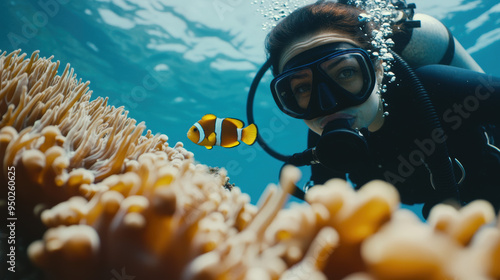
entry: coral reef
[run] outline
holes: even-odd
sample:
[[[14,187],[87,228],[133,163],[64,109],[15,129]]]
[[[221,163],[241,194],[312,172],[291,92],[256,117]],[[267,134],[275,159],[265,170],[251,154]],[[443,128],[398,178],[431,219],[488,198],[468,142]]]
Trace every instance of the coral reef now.
[[[180,142],[170,148],[165,135],[153,135],[148,131],[144,136],[145,125],[128,118],[125,109],[107,106],[106,99],[100,98],[91,101],[87,83],[79,82],[68,65],[59,77],[56,70],[60,64],[34,54],[28,59],[17,51],[0,55],[0,111],[3,115],[0,126],[0,151],[3,155],[1,181],[7,182],[7,167],[16,167],[16,207],[28,215],[35,211],[47,229],[42,239],[32,243],[28,249],[29,258],[50,279],[313,279],[500,279],[500,223],[491,205],[484,201],[475,201],[460,209],[442,203],[431,210],[428,222],[422,222],[412,213],[399,207],[399,196],[394,187],[382,181],[372,181],[356,192],[346,181],[334,180],[310,189],[306,196],[307,204],[296,204],[282,210],[288,195],[301,175],[297,168],[286,166],[278,186],[270,184],[256,206],[249,203],[249,197],[237,187],[230,184],[225,170],[211,168],[195,162],[193,154],[185,150]]]

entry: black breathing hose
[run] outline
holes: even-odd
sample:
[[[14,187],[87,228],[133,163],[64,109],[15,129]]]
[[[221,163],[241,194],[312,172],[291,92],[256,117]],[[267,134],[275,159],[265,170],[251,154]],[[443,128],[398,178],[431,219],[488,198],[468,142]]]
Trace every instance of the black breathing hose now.
[[[257,88],[263,76],[270,67],[272,62],[268,59],[261,67],[254,78],[250,87],[248,96],[247,101],[247,105],[246,109],[247,113],[247,119],[249,124],[255,123],[253,112],[253,105]],[[288,164],[300,165],[304,165],[298,163],[304,160],[297,154],[290,156],[286,156],[277,152],[267,145],[267,144],[259,133],[257,136],[257,141],[259,144],[268,154],[277,159],[284,162],[284,163],[279,173],[280,178],[283,167]],[[300,199],[304,200],[305,196],[305,192],[296,186],[292,195]]]
[[[270,67],[272,62],[268,59],[265,63],[259,70],[253,80],[250,88],[247,100],[247,109],[246,107],[248,123],[250,124],[255,123],[253,112],[253,105],[256,92],[259,84],[263,76]],[[259,133],[257,136],[257,141],[259,144],[268,154],[281,161],[287,162],[290,158],[290,156],[286,156],[277,152],[270,147],[269,147]]]
[[[435,130],[443,131],[440,120],[427,92],[411,67],[396,53],[391,50],[396,62],[394,67],[400,74],[402,79],[409,82],[412,89],[413,98],[416,111],[420,113],[419,118],[421,120],[423,129],[423,135],[427,136],[431,139],[431,133]],[[451,195],[460,201],[459,197],[458,188],[455,178],[452,164],[445,141],[440,141],[440,143],[436,143],[435,151],[429,157],[427,163],[432,175],[432,184],[438,193],[436,199],[443,199]]]

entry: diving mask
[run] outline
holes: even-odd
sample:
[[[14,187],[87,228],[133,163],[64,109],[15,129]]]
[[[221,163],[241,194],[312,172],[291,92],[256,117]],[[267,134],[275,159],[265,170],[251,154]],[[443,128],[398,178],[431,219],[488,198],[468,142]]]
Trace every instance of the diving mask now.
[[[361,104],[366,101],[371,94],[376,83],[376,76],[373,64],[368,53],[364,50],[359,48],[347,48],[339,49],[339,42],[316,47],[306,51],[294,57],[284,65],[284,72],[271,81],[271,90],[277,106],[285,113],[295,118],[311,120],[315,118],[332,114],[346,108]],[[351,45],[342,42],[342,45]]]

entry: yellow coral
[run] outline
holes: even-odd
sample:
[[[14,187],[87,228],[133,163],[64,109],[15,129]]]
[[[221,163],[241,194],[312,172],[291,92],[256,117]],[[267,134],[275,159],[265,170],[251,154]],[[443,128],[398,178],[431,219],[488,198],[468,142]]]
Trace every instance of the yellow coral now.
[[[2,156],[2,181],[6,181],[6,167],[14,166],[20,176],[16,177],[19,204],[28,212],[40,202],[49,206],[39,217],[48,229],[42,239],[31,244],[28,253],[33,263],[42,269],[49,279],[109,279],[124,275],[144,279],[315,279],[375,280],[396,279],[500,279],[500,223],[488,202],[476,201],[458,210],[446,205],[439,205],[431,210],[429,223],[423,223],[412,213],[399,208],[399,197],[394,187],[382,181],[372,181],[356,192],[343,180],[333,180],[309,190],[306,196],[307,204],[293,205],[286,210],[281,207],[301,175],[295,167],[285,167],[279,186],[269,185],[257,206],[249,204],[249,197],[236,187],[229,191],[225,188],[228,178],[225,170],[211,169],[194,161],[193,154],[185,150],[180,143],[170,148],[165,135],[143,134],[146,125],[129,118],[123,108],[108,107],[106,99],[100,98],[91,101],[87,83],[79,82],[68,65],[61,76],[56,76],[58,64],[34,54],[28,59],[18,51],[0,57],[0,109],[3,114],[0,129],[0,152]]]

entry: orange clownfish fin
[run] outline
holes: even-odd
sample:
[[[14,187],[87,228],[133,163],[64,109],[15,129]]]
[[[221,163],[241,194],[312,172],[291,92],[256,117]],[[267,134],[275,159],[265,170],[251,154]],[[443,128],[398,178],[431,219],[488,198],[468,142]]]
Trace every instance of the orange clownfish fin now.
[[[232,123],[238,128],[243,128],[244,126],[244,122],[238,119],[230,118],[226,118],[224,119]]]
[[[215,144],[216,142],[216,134],[217,133],[213,132],[207,137],[209,138],[207,138],[210,144]]]
[[[245,144],[250,145],[254,144],[254,143],[257,138],[258,132],[257,128],[255,124],[251,124],[242,130],[241,139]]]
[[[214,146],[205,146],[206,149],[211,150],[213,147]]]
[[[215,120],[217,117],[215,115],[211,114],[207,114],[203,116],[201,120],[207,121],[211,120]]]
[[[227,148],[231,148],[239,145],[241,143],[238,141],[236,141],[230,144],[223,145],[222,147]]]

